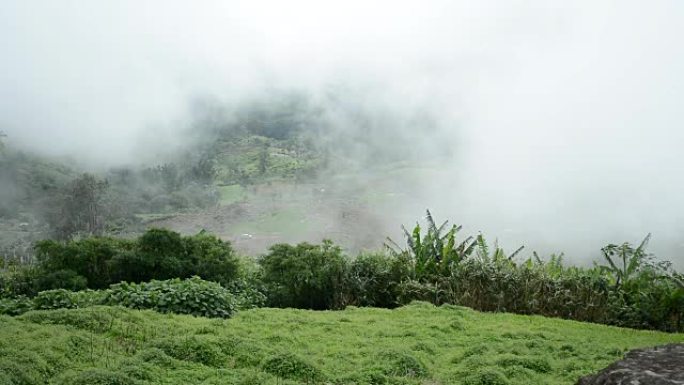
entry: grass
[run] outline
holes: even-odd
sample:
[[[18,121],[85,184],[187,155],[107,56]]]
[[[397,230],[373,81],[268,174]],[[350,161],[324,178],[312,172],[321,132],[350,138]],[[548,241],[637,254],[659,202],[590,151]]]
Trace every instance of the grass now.
[[[106,307],[30,312],[16,318],[0,317],[0,384],[304,384],[308,383],[365,384],[574,384],[578,377],[602,369],[630,349],[673,342],[684,342],[684,335],[633,330],[533,316],[480,313],[465,308],[415,303],[395,310],[363,308],[321,312],[286,309],[258,309],[241,312],[231,320],[219,320]]]
[[[247,198],[247,193],[245,190],[245,188],[239,185],[230,185],[226,186],[222,186],[218,188],[220,195],[220,205],[228,205],[243,201]]]
[[[241,222],[235,225],[231,230],[237,233],[262,234],[282,234],[288,236],[301,236],[305,234],[309,231],[309,224],[303,212],[295,207],[288,207],[283,209],[273,211],[269,213],[265,213],[251,220]]]

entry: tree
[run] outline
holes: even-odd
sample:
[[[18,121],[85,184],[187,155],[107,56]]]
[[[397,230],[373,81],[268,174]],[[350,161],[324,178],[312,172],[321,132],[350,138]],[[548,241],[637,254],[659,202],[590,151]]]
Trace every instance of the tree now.
[[[202,156],[197,163],[190,168],[189,172],[190,176],[189,180],[195,181],[207,185],[212,183],[217,174],[217,171],[214,160],[208,156]]]
[[[67,185],[58,199],[57,210],[50,221],[58,239],[71,239],[76,234],[99,235],[103,233],[105,212],[104,196],[109,186],[106,181],[98,180],[95,176],[85,173],[80,176]]]

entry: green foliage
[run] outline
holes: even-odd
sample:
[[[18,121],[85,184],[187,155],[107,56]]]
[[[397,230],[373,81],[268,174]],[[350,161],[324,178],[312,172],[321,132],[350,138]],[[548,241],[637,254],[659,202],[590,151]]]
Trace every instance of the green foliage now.
[[[102,306],[87,308],[32,311],[18,317],[0,317],[0,379],[10,383],[46,384],[89,383],[124,383],[185,385],[193,383],[216,384],[362,384],[503,384],[516,385],[539,384],[572,385],[578,378],[607,366],[626,350],[669,343],[684,342],[684,335],[632,330],[533,316],[480,312],[453,306],[436,307],[427,303],[414,303],[397,309],[350,308],[340,311],[310,311],[291,309],[253,309],[240,312],[230,320],[212,319]],[[462,323],[464,330],[455,330],[449,326],[455,319]]]
[[[123,306],[136,309],[151,309],[165,313],[190,314],[195,316],[229,318],[237,308],[233,295],[219,284],[201,280],[198,276],[183,280],[177,279],[162,281],[153,280],[145,283],[135,284],[126,282],[114,285],[107,292],[106,304]]]
[[[16,263],[12,263],[4,269],[0,269],[0,298],[10,298],[18,296],[30,296],[35,295],[38,291],[38,282],[45,273],[40,269],[36,268],[35,266]]]
[[[510,384],[506,376],[498,370],[493,368],[484,368],[476,371],[476,372],[469,375],[465,378],[464,385],[506,385]]]
[[[391,376],[424,378],[428,376],[428,371],[424,363],[409,353],[399,352],[389,352],[381,355],[382,359],[388,362],[388,365],[385,371],[385,374]]]
[[[63,289],[50,290],[41,292],[31,299],[26,297],[8,298],[0,299],[0,314],[13,315],[19,315],[31,310],[47,310],[81,308],[101,305],[122,306],[137,309],[150,309],[165,313],[189,314],[197,316],[224,318],[230,317],[238,307],[238,302],[230,291],[216,283],[202,280],[198,276],[183,280],[179,279],[160,281],[154,280],[146,283],[134,284],[124,282],[119,284],[112,285],[110,289],[104,290],[86,290],[74,292]]]
[[[226,362],[226,358],[217,346],[208,342],[207,340],[192,336],[193,337],[171,338],[159,341],[156,345],[159,349],[169,356],[182,361],[194,362],[213,367],[219,367]]]
[[[43,291],[33,298],[33,308],[37,310],[67,309],[79,307],[78,305],[72,296],[72,293],[64,289],[54,289],[56,290]]]
[[[627,281],[634,279],[641,272],[647,269],[652,270],[657,270],[657,268],[652,262],[652,256],[646,253],[646,247],[652,234],[648,234],[636,249],[630,243],[624,243],[620,245],[610,244],[601,249],[604,258],[608,263],[608,265],[599,266],[605,271],[612,275],[616,286],[619,286]]]
[[[163,229],[150,229],[136,240],[130,240],[105,237],[94,237],[62,242],[51,240],[40,241],[35,245],[38,261],[37,272],[31,268],[21,273],[0,275],[0,286],[7,295],[20,294],[34,295],[38,291],[62,288],[72,290],[81,290],[85,288],[102,289],[120,281],[141,282],[155,279],[186,278],[197,275],[205,279],[228,285],[238,276],[239,262],[230,244],[204,232],[191,236],[182,236],[178,233]],[[32,274],[29,286],[21,274]]]
[[[519,366],[528,369],[532,370],[539,373],[546,373],[551,372],[552,368],[548,360],[543,357],[531,357],[511,356],[507,356],[497,360],[497,364],[503,368],[507,368],[513,366]]]
[[[670,272],[668,262],[656,262],[645,250],[649,236],[636,248],[627,243],[607,246],[602,250],[609,265],[587,269],[563,266],[562,256],[552,256],[548,263],[536,257],[518,264],[514,259],[522,249],[521,247],[509,256],[496,244],[491,249],[482,234],[468,238],[457,247],[454,237],[460,227],[454,226],[445,234],[446,223],[437,227],[428,211],[428,232],[422,237],[419,224],[411,234],[405,230],[408,248],[403,250],[396,245],[390,248],[396,257],[405,259],[408,273],[395,282],[396,302],[402,304],[417,300],[461,305],[487,311],[501,311],[550,316],[631,327],[672,331],[683,330],[684,308],[684,293],[676,272]],[[452,261],[444,266],[446,260]]]
[[[82,289],[72,282],[78,282],[77,276],[81,277],[89,288],[98,289],[105,288],[112,283],[113,277],[117,273],[112,271],[112,260],[118,258],[131,252],[135,248],[135,243],[129,240],[104,237],[92,237],[64,242],[49,240],[37,242],[35,248],[40,268],[46,271],[44,283],[38,286],[43,290],[57,288],[67,288],[73,290]],[[54,278],[49,278],[54,274]]]
[[[349,265],[345,285],[347,289],[348,300],[349,304],[358,306],[393,307],[396,305],[396,290],[397,282],[401,281],[403,275],[399,265],[403,263],[398,258],[379,253],[373,253],[371,254],[362,254],[356,257]]]
[[[423,236],[421,227],[418,223],[411,232],[402,226],[406,238],[407,248],[403,249],[390,239],[387,248],[396,255],[405,255],[409,257],[412,267],[412,278],[421,281],[433,279],[435,276],[447,274],[452,267],[459,264],[471,255],[476,245],[472,236],[460,242],[456,242],[456,236],[462,227],[453,225],[449,228],[447,220],[438,227],[428,209],[426,217],[428,224],[427,232]]]
[[[300,380],[306,383],[317,382],[321,381],[324,377],[320,369],[316,368],[313,364],[294,354],[288,352],[286,353],[278,353],[268,357],[264,361],[261,366],[264,371],[280,377],[289,379]]]
[[[36,278],[35,286],[38,290],[48,290],[56,288],[62,288],[74,291],[86,289],[88,286],[88,282],[87,278],[80,275],[74,271],[69,269],[59,269],[61,270],[49,271],[49,270],[44,274]]]
[[[622,246],[608,245],[603,250],[608,265],[581,268],[563,265],[562,256],[553,256],[546,262],[537,255],[524,261],[515,261],[520,249],[508,256],[496,243],[491,248],[482,234],[459,243],[455,239],[459,226],[453,226],[447,231],[447,222],[439,227],[428,214],[428,231],[424,235],[418,225],[411,234],[406,230],[408,248],[402,250],[396,245],[389,254],[363,254],[349,261],[339,248],[327,240],[321,244],[275,245],[258,261],[237,258],[230,244],[204,232],[188,237],[164,229],[151,229],[135,241],[96,237],[66,242],[42,241],[37,244],[38,265],[23,267],[11,264],[0,275],[0,289],[3,297],[20,297],[14,301],[3,301],[0,308],[4,314],[18,314],[27,309],[25,295],[30,296],[47,289],[79,290],[85,287],[104,288],[107,284],[121,281],[142,282],[173,277],[184,278],[194,276],[220,283],[230,295],[231,309],[246,309],[265,306],[323,309],[339,309],[349,305],[391,308],[417,300],[434,303],[467,306],[478,310],[541,315],[636,328],[676,331],[684,330],[684,285],[681,275],[673,271],[666,262],[656,262],[645,250],[648,237],[636,248],[625,242]],[[156,303],[157,293],[148,298],[134,293],[159,291],[153,283],[137,285],[122,284],[112,289],[123,296],[121,300],[112,302],[134,307],[224,317],[192,304],[184,304],[179,308],[167,309]],[[59,291],[43,293],[37,300],[39,308],[85,307],[81,298],[70,304],[71,293]],[[102,303],[94,300],[90,304]]]
[[[28,311],[33,309],[33,301],[25,296],[21,296],[14,298],[0,298],[0,315],[7,315],[14,316],[22,314]]]
[[[184,247],[190,265],[188,269],[190,274],[199,276],[206,280],[217,282],[226,285],[230,284],[238,276],[239,262],[229,242],[225,242],[215,236],[203,231],[194,236],[188,237],[183,237]],[[186,270],[181,276],[189,273]]]
[[[342,307],[342,301],[340,297],[343,291],[344,278],[347,262],[342,254],[341,249],[329,241],[325,241],[320,245],[314,245],[306,243],[301,243],[295,246],[284,244],[278,244],[271,247],[269,253],[259,260],[262,267],[262,280],[265,287],[269,305],[280,307],[294,307],[314,309],[330,309]]]
[[[183,271],[187,269],[186,265],[190,262],[184,258],[185,254],[185,250],[181,236],[179,233],[163,229],[150,229],[143,234],[139,239],[137,244],[135,257],[138,262],[135,275],[132,279],[124,279],[124,280],[137,282],[144,281],[151,279],[166,279],[183,276]]]
[[[0,348],[0,380],[2,384],[17,385],[38,385],[46,383],[54,369],[50,367],[46,359],[36,352],[30,351],[25,351],[19,347],[8,347],[4,348]]]
[[[69,373],[57,379],[55,383],[57,385],[135,385],[140,383],[124,374],[97,368],[99,369],[89,369],[75,373]]]

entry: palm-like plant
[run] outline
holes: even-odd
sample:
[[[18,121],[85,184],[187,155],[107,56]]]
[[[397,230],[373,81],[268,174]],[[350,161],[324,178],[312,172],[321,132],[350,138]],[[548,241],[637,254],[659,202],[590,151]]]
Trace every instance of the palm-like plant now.
[[[473,253],[477,244],[474,237],[470,236],[457,244],[456,237],[462,226],[453,225],[449,228],[447,220],[438,227],[429,210],[427,210],[427,232],[422,236],[422,227],[418,223],[410,233],[403,225],[402,227],[406,240],[407,248],[402,248],[388,236],[386,246],[393,254],[409,257],[412,261],[414,266],[416,279],[421,280],[437,275],[448,273],[449,268],[460,263]]]
[[[475,240],[476,246],[476,253],[479,259],[483,262],[487,263],[491,262],[512,261],[524,248],[524,246],[521,246],[508,256],[506,254],[503,248],[499,247],[498,243],[495,239],[493,251],[490,249],[489,245],[483,235],[479,234]]]
[[[609,264],[598,266],[604,271],[612,274],[615,279],[615,284],[616,288],[633,278],[646,268],[653,268],[652,260],[652,256],[646,252],[646,248],[650,240],[651,234],[649,233],[635,249],[631,244],[626,242],[620,245],[610,244],[601,249],[604,258]]]

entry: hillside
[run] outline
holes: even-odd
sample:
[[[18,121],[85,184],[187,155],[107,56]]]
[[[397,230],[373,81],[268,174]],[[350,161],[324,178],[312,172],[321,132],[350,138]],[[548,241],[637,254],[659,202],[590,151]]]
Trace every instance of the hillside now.
[[[229,321],[105,307],[31,312],[15,318],[0,316],[0,384],[302,384],[307,383],[372,384],[573,384],[582,375],[594,372],[619,358],[626,350],[672,342],[684,342],[684,335],[632,330],[535,316],[483,313],[452,306],[435,307],[426,303],[418,302],[398,309],[351,308],[341,311],[313,311],[286,309],[261,309],[242,311]]]

